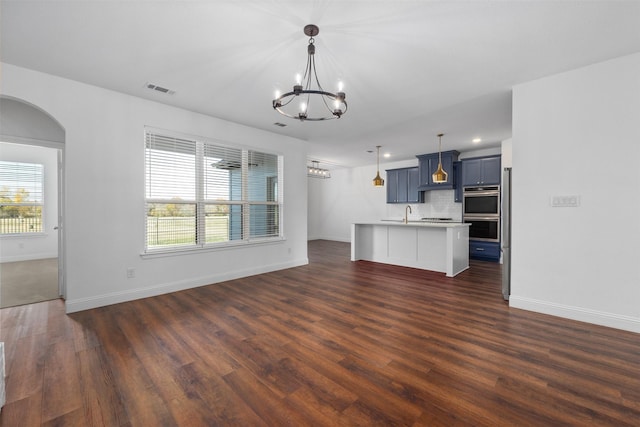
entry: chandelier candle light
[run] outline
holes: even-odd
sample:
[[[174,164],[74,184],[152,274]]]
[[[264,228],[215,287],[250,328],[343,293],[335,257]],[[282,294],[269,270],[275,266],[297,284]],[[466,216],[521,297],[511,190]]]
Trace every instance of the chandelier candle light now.
[[[308,56],[306,68],[303,76],[298,75],[292,91],[281,95],[278,91],[272,103],[274,109],[285,116],[303,121],[320,121],[340,118],[347,110],[347,104],[345,100],[345,94],[342,90],[342,82],[338,86],[338,92],[332,93],[324,90],[320,84],[316,71],[314,36],[318,36],[319,28],[311,24],[304,27],[304,34],[310,37],[307,49]],[[286,111],[287,106],[298,97],[300,101],[298,112]],[[313,111],[310,110],[313,101]]]

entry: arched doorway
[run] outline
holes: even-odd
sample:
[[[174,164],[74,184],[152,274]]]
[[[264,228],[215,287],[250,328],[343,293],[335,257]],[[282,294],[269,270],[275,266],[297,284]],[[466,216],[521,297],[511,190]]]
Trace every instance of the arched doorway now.
[[[0,208],[0,241],[2,248],[0,255],[0,307],[26,304],[66,296],[63,217],[64,219],[64,155],[65,129],[49,114],[35,105],[15,98],[0,95],[0,165],[7,175],[0,178],[0,191],[4,202]]]

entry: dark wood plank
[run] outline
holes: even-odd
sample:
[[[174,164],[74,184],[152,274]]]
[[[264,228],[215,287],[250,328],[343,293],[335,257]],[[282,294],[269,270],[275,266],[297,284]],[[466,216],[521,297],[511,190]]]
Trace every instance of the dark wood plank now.
[[[78,367],[81,386],[80,392],[83,400],[84,418],[86,425],[97,426],[118,426],[126,423],[127,418],[118,385],[114,382],[114,377],[106,361],[106,357],[102,346],[78,352],[75,359],[72,363],[77,363]]]
[[[637,334],[510,308],[500,297],[500,264],[472,261],[471,268],[454,278],[420,270],[349,260],[349,244],[316,240],[309,243],[309,265],[67,315],[60,300],[0,310],[0,338],[5,342],[7,367],[7,404],[0,414],[1,426],[109,426],[314,425],[513,426],[565,425],[636,426],[640,417],[640,340]]]
[[[77,410],[82,409],[83,405],[80,382],[77,369],[73,364],[67,362],[75,359],[75,349],[72,341],[57,341],[49,345],[44,364],[42,415],[43,423]]]
[[[5,344],[15,346],[13,352],[7,355],[6,364],[6,401],[9,403],[31,397],[36,394],[41,394],[42,390],[42,386],[46,346],[41,344],[46,341],[46,337],[42,334],[35,334],[22,337],[16,341]]]
[[[8,401],[2,409],[0,413],[0,426],[6,427],[21,426],[38,426],[42,425],[41,411],[42,393],[34,393],[20,400],[16,400]]]

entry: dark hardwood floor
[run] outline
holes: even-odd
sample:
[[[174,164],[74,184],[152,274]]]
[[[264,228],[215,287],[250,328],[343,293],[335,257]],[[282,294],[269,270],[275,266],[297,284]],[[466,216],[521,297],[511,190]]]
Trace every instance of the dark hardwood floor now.
[[[290,426],[375,425],[475,426],[640,425],[640,335],[509,308],[500,295],[500,264],[473,262],[471,269],[454,278],[414,269],[349,261],[349,244],[316,240],[309,245],[310,265],[68,315],[59,300],[0,310],[0,339],[6,343],[7,402],[0,416],[0,426]]]

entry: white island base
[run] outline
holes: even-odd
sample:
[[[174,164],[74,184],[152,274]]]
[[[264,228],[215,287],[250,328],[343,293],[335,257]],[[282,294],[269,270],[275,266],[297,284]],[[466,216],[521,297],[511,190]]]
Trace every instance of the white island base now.
[[[363,260],[416,268],[446,273],[447,277],[452,277],[469,268],[469,224],[459,223],[436,223],[410,222],[406,224],[402,222],[379,221],[379,222],[356,223],[351,226],[351,261]]]

